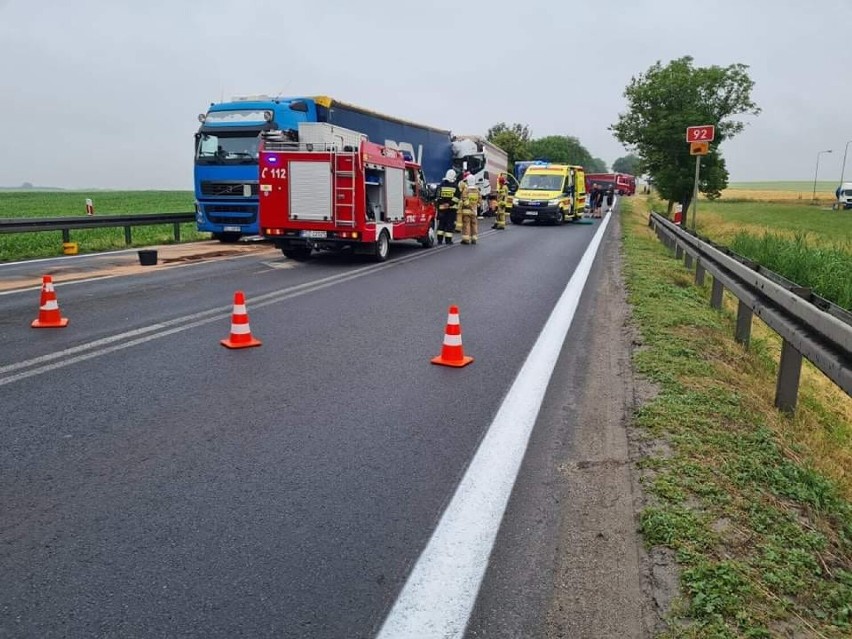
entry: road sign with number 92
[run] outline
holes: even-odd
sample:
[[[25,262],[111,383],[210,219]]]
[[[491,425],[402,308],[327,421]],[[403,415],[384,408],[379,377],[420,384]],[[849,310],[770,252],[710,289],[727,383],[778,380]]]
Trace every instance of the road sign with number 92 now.
[[[700,126],[692,126],[687,128],[686,135],[687,142],[709,142],[713,141],[715,133],[715,125],[702,125]]]

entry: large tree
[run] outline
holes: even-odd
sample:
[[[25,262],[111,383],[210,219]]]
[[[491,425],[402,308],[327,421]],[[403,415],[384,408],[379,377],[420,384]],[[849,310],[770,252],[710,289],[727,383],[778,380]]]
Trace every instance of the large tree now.
[[[500,122],[489,129],[486,135],[487,140],[498,146],[507,152],[510,169],[515,161],[532,159],[529,148],[531,133],[528,125],[517,123],[510,125]]]
[[[584,167],[588,173],[608,173],[606,162],[600,158],[595,157],[591,159],[588,165],[584,165]]]
[[[535,159],[544,159],[554,163],[580,165],[590,172],[602,172],[606,170],[606,164],[598,158],[594,158],[591,154],[580,142],[576,137],[566,135],[562,136],[554,135],[532,140],[529,145],[530,152]]]
[[[640,158],[632,153],[616,159],[612,166],[613,173],[623,173],[636,176],[640,174]]]
[[[642,166],[652,179],[658,192],[672,204],[681,201],[686,212],[691,202],[694,177],[695,160],[690,154],[685,135],[687,126],[713,124],[716,128],[715,140],[711,144],[710,154],[702,158],[699,191],[715,198],[727,185],[728,172],[719,150],[720,143],[742,131],[745,124],[736,117],[751,114],[756,115],[761,111],[750,97],[754,84],[748,74],[746,65],[734,64],[727,66],[694,67],[692,57],[686,56],[670,62],[664,66],[659,61],[638,77],[634,77],[624,91],[629,107],[610,128],[617,139],[639,156]]]

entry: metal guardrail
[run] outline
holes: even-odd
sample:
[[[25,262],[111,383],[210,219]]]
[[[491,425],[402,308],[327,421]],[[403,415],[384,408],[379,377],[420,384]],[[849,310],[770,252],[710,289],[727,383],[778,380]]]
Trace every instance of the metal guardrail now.
[[[788,280],[739,256],[690,234],[660,215],[652,212],[649,217],[649,226],[654,229],[661,241],[672,250],[677,259],[684,259],[687,268],[695,267],[695,282],[703,286],[706,272],[713,277],[711,306],[721,309],[724,290],[729,291],[739,300],[735,339],[746,346],[749,342],[753,315],[757,314],[769,327],[781,336],[783,341],[776,389],[775,406],[782,410],[792,413],[796,407],[802,358],[806,358],[848,394],[852,396],[852,314]]]
[[[118,227],[124,227],[125,241],[129,246],[132,242],[131,227],[136,226],[142,226],[173,223],[175,241],[180,241],[180,224],[194,222],[196,213],[154,213],[149,214],[84,216],[47,218],[10,218],[0,219],[0,234],[48,231],[62,231],[62,242],[70,242],[70,231],[74,229],[84,229]]]

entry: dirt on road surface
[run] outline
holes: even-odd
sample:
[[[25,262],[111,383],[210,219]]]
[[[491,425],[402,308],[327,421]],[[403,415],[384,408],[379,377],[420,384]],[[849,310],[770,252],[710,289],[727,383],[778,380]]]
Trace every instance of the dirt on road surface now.
[[[644,504],[636,462],[646,453],[647,443],[640,441],[630,427],[635,409],[654,394],[654,389],[633,374],[631,356],[637,345],[622,275],[621,232],[618,216],[614,214],[608,249],[599,254],[602,270],[594,305],[592,341],[584,346],[589,351],[587,382],[577,402],[578,413],[584,417],[581,426],[565,431],[573,433],[569,457],[563,460],[560,468],[565,480],[559,538],[560,553],[550,608],[545,625],[545,636],[550,639],[587,637],[621,639],[650,637],[662,629],[662,618],[678,586],[672,558],[651,556],[645,550],[639,530],[639,515]]]
[[[249,243],[223,244],[215,240],[130,249],[106,253],[88,254],[44,260],[35,260],[5,265],[6,269],[0,270],[0,291],[23,289],[40,286],[44,275],[51,275],[55,283],[101,277],[110,277],[153,272],[163,269],[204,261],[227,259],[249,255],[267,255],[280,258],[281,252],[266,243]],[[138,254],[142,250],[157,250],[157,265],[141,266]]]

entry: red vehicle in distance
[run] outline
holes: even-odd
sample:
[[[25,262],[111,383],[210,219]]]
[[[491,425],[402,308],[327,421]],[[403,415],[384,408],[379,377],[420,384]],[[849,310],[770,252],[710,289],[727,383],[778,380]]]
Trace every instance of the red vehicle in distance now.
[[[589,192],[593,184],[598,184],[603,190],[607,190],[611,186],[616,194],[622,196],[631,196],[635,194],[636,188],[636,178],[632,175],[621,173],[586,173],[585,177],[587,193]]]

